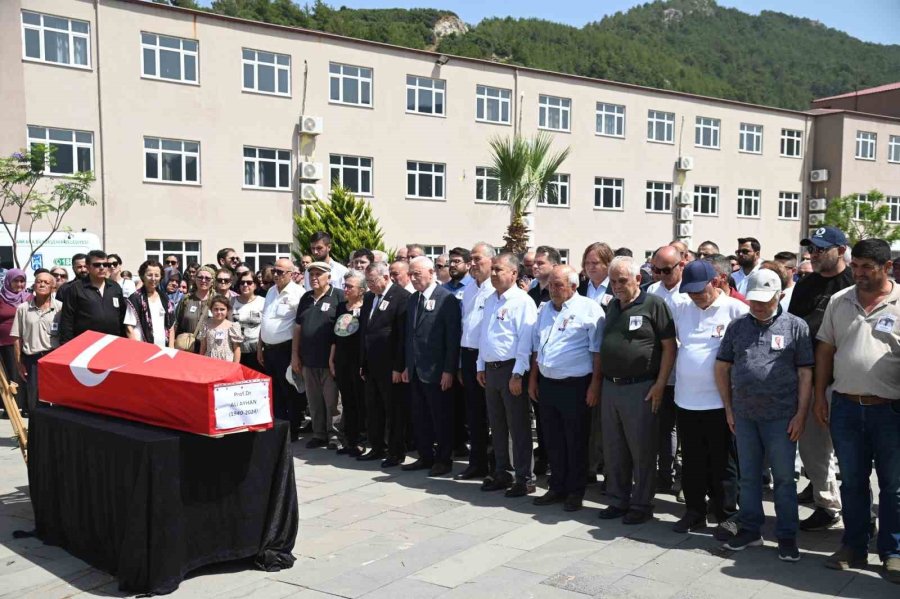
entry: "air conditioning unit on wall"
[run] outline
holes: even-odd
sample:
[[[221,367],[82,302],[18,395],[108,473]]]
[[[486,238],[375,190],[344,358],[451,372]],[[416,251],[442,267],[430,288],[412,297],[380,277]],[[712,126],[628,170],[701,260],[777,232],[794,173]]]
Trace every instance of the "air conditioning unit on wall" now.
[[[819,169],[817,170],[812,170],[810,173],[810,182],[827,182],[829,177],[829,171],[826,169]]]
[[[676,209],[676,219],[680,221],[688,221],[692,220],[693,214],[692,207],[688,206],[683,206]]]
[[[808,224],[811,226],[815,226],[824,223],[825,215],[822,213],[812,213],[808,215]]]
[[[301,133],[311,135],[318,135],[322,133],[324,122],[322,117],[303,115],[300,120],[300,129]]]
[[[678,237],[691,237],[693,232],[691,223],[679,223],[676,228]]]
[[[304,183],[300,185],[300,199],[304,201],[313,201],[323,199],[323,190],[322,185],[311,183]]]
[[[827,208],[827,200],[824,198],[810,198],[808,204],[810,212],[824,212]]]
[[[314,162],[300,162],[298,166],[298,171],[301,179],[310,180],[318,180],[322,178],[323,174],[323,167],[322,163]]]
[[[688,171],[693,169],[694,163],[694,159],[689,156],[681,156],[677,161],[676,165],[676,169],[682,171]]]
[[[676,195],[676,203],[679,205],[691,205],[692,201],[691,193],[682,191]]]

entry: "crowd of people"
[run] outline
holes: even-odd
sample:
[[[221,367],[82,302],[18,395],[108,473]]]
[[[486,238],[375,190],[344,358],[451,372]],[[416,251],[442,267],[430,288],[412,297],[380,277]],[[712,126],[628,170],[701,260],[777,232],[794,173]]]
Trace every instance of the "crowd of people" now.
[[[174,255],[140,264],[137,282],[125,277],[120,257],[97,250],[72,258],[76,280],[66,282],[66,272],[38,270],[30,294],[22,271],[9,270],[0,290],[0,353],[5,371],[26,382],[24,410],[35,408],[38,357],[89,329],[241,363],[272,376],[275,417],[290,421],[293,442],[304,436],[306,449],[326,448],[355,459],[436,477],[453,473],[454,459],[468,462],[453,478],[482,480],[481,490],[518,498],[536,493],[536,479],[549,474],[546,492],[534,498],[534,506],[560,504],[565,511],[580,511],[587,485],[600,484],[607,504],[597,516],[637,525],[652,518],[655,495],[671,495],[685,507],[673,530],[682,534],[716,524],[713,534],[734,552],[762,544],[765,488],[773,488],[778,558],[799,561],[798,530],[817,531],[844,525],[841,547],[824,563],[835,570],[865,567],[873,538],[888,581],[900,582],[900,294],[889,244],[876,238],[850,244],[841,230],[824,226],[802,242],[803,255],[782,250],[766,261],[757,238],[739,238],[734,255],[724,255],[711,240],[692,250],[679,240],[658,248],[646,262],[599,241],[584,249],[580,271],[564,263],[555,247],[540,246],[522,255],[503,252],[483,242],[430,259],[416,243],[401,248],[391,260],[384,252],[359,248],[345,266],[332,258],[329,233],[317,232],[301,260],[281,259],[253,273],[230,247],[217,252],[217,264],[181,266]],[[797,454],[810,485],[797,493]],[[875,514],[870,481],[873,464],[880,489]],[[812,515],[800,522],[799,503],[812,504]]]

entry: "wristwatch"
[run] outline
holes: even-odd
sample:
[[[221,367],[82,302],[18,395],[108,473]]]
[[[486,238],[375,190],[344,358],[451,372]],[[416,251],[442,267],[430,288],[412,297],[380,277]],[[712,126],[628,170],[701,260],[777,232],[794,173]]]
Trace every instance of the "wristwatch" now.
[[[513,375],[512,373],[512,379],[516,380],[520,380],[523,378],[521,374],[514,373]]]

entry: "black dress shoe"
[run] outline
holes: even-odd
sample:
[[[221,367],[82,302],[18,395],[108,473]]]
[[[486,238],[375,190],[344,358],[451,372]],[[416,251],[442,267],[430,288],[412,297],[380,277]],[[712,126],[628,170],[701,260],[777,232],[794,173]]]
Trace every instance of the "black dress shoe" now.
[[[567,512],[573,512],[581,510],[583,505],[583,496],[571,494],[566,497],[563,508]]]
[[[388,457],[381,462],[381,468],[388,468],[395,467],[401,465],[402,460],[394,457]]]
[[[430,469],[434,465],[433,462],[427,461],[420,459],[418,459],[413,462],[408,464],[403,465],[401,468],[404,471],[413,471],[426,469]]]
[[[482,483],[481,490],[487,492],[509,489],[513,483],[512,479],[508,474],[504,473],[503,474],[489,477]]]
[[[313,438],[308,441],[305,446],[307,449],[311,449],[315,448],[324,447],[328,445],[327,441],[323,439]]]
[[[364,449],[362,447],[354,445],[349,447],[345,453],[350,457],[356,458],[360,457],[363,453]]]
[[[370,450],[356,458],[360,461],[373,461],[380,460],[385,458],[385,453],[382,451]]]
[[[649,521],[652,517],[652,513],[632,509],[626,513],[622,520],[623,524],[634,525],[641,524]]]
[[[810,482],[802,491],[797,494],[797,499],[798,503],[803,504],[807,504],[814,503],[814,499],[813,486]]]
[[[484,478],[488,473],[487,469],[483,467],[473,466],[470,465],[462,472],[454,476],[454,480],[471,480],[477,478]]]
[[[442,476],[451,472],[452,472],[452,467],[450,464],[437,462],[430,469],[428,473],[428,477],[435,477]]]
[[[309,421],[304,421],[304,423],[300,426],[299,431],[302,433],[307,433],[312,431],[312,424],[311,420],[307,420]]]
[[[344,445],[337,449],[336,453],[339,455],[344,455],[348,454],[351,448],[352,447]]]
[[[533,473],[537,476],[542,476],[547,474],[548,468],[548,463],[546,459],[536,459],[534,463]]]
[[[595,473],[588,473],[586,476],[586,485],[590,485],[597,484],[598,482],[598,475]]]
[[[505,493],[505,497],[511,498],[522,497],[534,493],[536,489],[534,484],[519,480],[514,483]]]
[[[616,519],[625,516],[628,512],[628,510],[613,506],[609,506],[601,511],[597,514],[600,519],[609,520]]]
[[[672,525],[672,530],[677,533],[685,533],[702,529],[707,526],[707,519],[705,514],[697,514],[693,512],[686,512],[682,518]]]
[[[458,458],[464,458],[470,456],[470,451],[467,446],[463,445],[453,450],[453,457]]]
[[[338,444],[334,442],[329,442],[326,447],[327,447],[328,450],[338,450]]]
[[[546,506],[564,501],[566,495],[552,490],[548,490],[544,495],[535,498],[532,503],[537,506]]]

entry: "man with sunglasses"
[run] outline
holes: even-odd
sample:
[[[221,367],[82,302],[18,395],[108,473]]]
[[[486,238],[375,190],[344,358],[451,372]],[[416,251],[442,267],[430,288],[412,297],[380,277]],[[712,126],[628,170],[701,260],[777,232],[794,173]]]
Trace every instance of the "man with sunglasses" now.
[[[89,330],[112,335],[125,336],[124,320],[126,309],[122,288],[116,283],[109,280],[110,272],[110,263],[106,253],[100,250],[92,250],[87,254],[88,276],[74,281],[66,295],[61,314],[59,335],[61,345]]]
[[[164,262],[166,269],[171,268],[176,270],[180,272],[179,266],[180,266],[178,258],[174,255],[170,255],[165,258]]]
[[[758,240],[753,237],[745,237],[743,238],[738,238],[738,248],[736,251],[736,257],[739,268],[732,275],[738,292],[746,296],[747,284],[747,278],[761,267],[761,246]]]
[[[232,248],[222,248],[217,253],[217,262],[220,268],[225,268],[229,270],[234,274],[235,270],[242,264],[241,260],[236,251]]]

